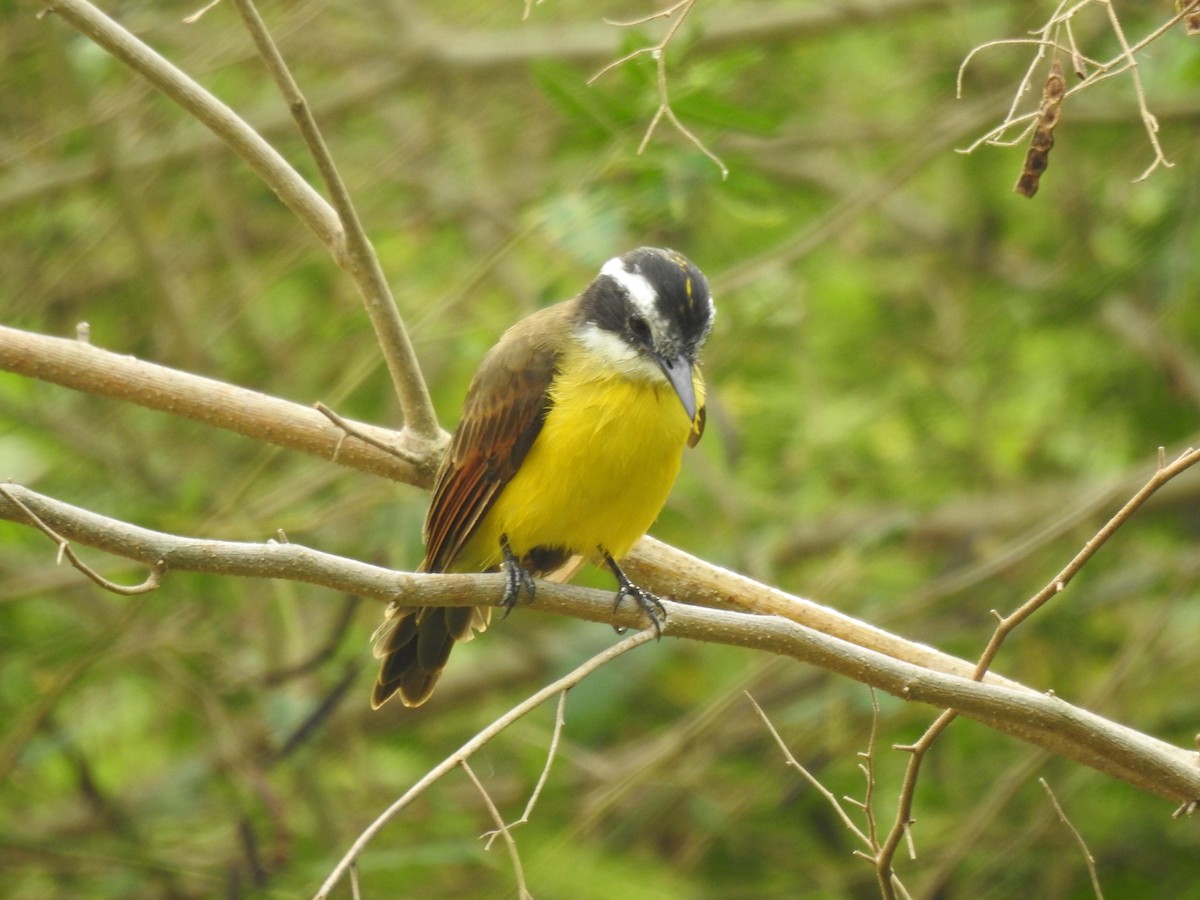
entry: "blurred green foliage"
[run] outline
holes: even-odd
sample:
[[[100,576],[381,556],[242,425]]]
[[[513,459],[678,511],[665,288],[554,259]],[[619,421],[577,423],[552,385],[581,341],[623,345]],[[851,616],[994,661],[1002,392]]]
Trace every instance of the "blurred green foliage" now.
[[[710,275],[720,312],[705,361],[712,392],[708,434],[687,465],[654,534],[691,552],[970,658],[984,647],[994,608],[1008,611],[1047,582],[1152,468],[1159,445],[1175,453],[1200,433],[1200,308],[1196,303],[1200,202],[1196,43],[1176,31],[1155,44],[1141,69],[1172,167],[1132,184],[1153,158],[1127,78],[1114,78],[1068,101],[1040,193],[1030,202],[1012,194],[1024,147],[955,154],[1003,117],[1032,49],[1008,46],[979,54],[955,100],[956,67],[975,43],[1027,33],[1052,5],[889,2],[823,25],[709,42],[705,22],[755,22],[756,3],[702,3],[666,56],[675,111],[731,169],[729,179],[664,121],[642,155],[634,152],[657,105],[653,61],[644,55],[586,85],[604,64],[645,44],[637,29],[613,43],[600,18],[638,18],[653,5],[547,0],[521,25],[522,4],[310,1],[262,8],[321,123],[378,249],[448,427],[479,356],[517,316],[579,290],[605,259],[643,243],[683,250]],[[437,762],[515,701],[613,640],[606,628],[518,611],[459,651],[428,707],[369,711],[370,636],[381,610],[305,586],[172,574],[156,594],[117,598],[54,563],[54,547],[31,529],[0,521],[0,894],[23,897],[294,897],[311,893],[362,828]],[[0,3],[0,322],[67,336],[85,319],[97,345],[387,425],[401,424],[373,336],[351,285],[273,195],[193,121],[34,3]],[[798,757],[837,795],[863,796],[859,759],[872,727],[868,690],[786,661],[667,640],[617,661],[571,694],[561,749],[534,817],[514,833],[537,897],[863,897],[875,894],[873,874],[825,803],[790,770],[740,692],[752,691]],[[282,527],[295,542],[404,569],[419,561],[423,494],[187,422],[0,373],[0,476],[122,520],[188,535],[264,541]],[[1045,777],[1090,846],[1107,898],[1200,897],[1196,821],[1171,821],[1168,804],[967,722],[955,724],[928,761],[915,806],[918,859],[900,868],[915,897],[1091,897],[1086,865],[1035,779]],[[1196,634],[1200,634],[1200,475],[1189,472],[1123,529],[1066,592],[1016,634],[999,659],[1000,671],[1182,746],[1198,731]],[[459,772],[437,785],[384,831],[360,861],[364,897],[515,896],[508,854],[476,838],[493,825],[475,789]],[[107,6],[136,33],[228,101],[310,177],[313,169],[230,6],[183,25],[199,3],[129,1]],[[543,765],[554,713],[545,708],[489,745],[473,764],[506,817],[518,817]],[[882,696],[874,765],[879,822],[890,826],[905,756],[888,748],[916,738],[935,713]],[[1075,38],[1096,58],[1115,47],[1099,7],[1076,21]],[[1131,39],[1152,30],[1171,5],[1115,4]],[[135,583],[137,567],[83,550],[105,576]],[[769,9],[830,14],[834,5],[799,3]],[[333,711],[313,730],[302,727],[326,701]]]

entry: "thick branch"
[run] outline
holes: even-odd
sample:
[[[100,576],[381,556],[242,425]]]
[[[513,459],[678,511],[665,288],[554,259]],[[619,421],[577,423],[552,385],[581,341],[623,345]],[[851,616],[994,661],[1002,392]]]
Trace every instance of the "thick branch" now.
[[[811,600],[786,593],[700,559],[650,537],[644,537],[622,562],[623,568],[636,582],[649,585],[672,596],[687,598],[691,604],[777,615],[799,624],[911,664],[963,677],[971,677],[976,665],[944,653],[930,646],[910,641]],[[1023,687],[999,676],[993,676],[993,682],[1017,689]]]
[[[82,341],[40,335],[0,325],[0,369],[54,383],[97,396],[119,399],[200,422],[410,484],[428,487],[439,463],[445,436],[436,443],[425,442],[408,430],[399,433],[363,423],[352,423],[354,429],[394,448],[394,455],[347,434],[315,409],[235,386],[100,349]]]
[[[776,616],[725,611],[666,601],[667,617],[664,632],[667,636],[740,646],[795,658],[878,688],[899,697],[946,708],[1173,801],[1186,804],[1200,797],[1200,771],[1197,755],[1114,723],[1055,697],[1016,686],[980,682],[905,662]],[[503,593],[503,575],[430,575],[396,572],[292,544],[256,544],[188,539],[139,528],[55,501],[11,484],[0,495],[0,517],[27,523],[27,513],[6,496],[7,492],[62,536],[149,564],[172,569],[301,581],[381,599],[397,599],[423,605],[487,605]],[[643,624],[640,611],[629,603],[614,612],[610,592],[540,582],[532,608],[588,620],[633,627]]]

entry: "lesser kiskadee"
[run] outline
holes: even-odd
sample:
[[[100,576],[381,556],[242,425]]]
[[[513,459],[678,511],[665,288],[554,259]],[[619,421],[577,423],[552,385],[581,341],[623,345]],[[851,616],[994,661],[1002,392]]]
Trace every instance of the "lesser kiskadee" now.
[[[634,597],[660,630],[664,610],[655,596],[631,583],[617,563],[645,533],[660,512],[680,468],[683,448],[699,441],[704,425],[704,384],[695,362],[712,325],[714,309],[705,277],[688,259],[668,249],[642,248],[606,262],[596,279],[576,298],[535,312],[511,327],[484,358],[469,387],[462,416],[435,481],[424,530],[426,572],[486,572],[503,566],[509,578],[501,605],[511,609],[522,587],[532,595],[534,578],[555,573],[577,556],[609,567],[620,583],[617,598]],[[405,607],[393,601],[373,638],[375,656],[384,660],[371,700],[376,709],[397,692],[405,706],[418,706],[429,698],[456,641],[467,640],[490,623],[491,607]]]

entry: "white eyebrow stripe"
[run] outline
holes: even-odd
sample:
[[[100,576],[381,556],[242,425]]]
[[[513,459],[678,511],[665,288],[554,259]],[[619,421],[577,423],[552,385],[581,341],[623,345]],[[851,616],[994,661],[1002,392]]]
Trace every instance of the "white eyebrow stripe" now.
[[[624,288],[633,306],[642,317],[650,324],[652,331],[655,335],[661,334],[664,324],[657,305],[658,295],[656,290],[646,278],[640,274],[626,270],[620,257],[608,260],[602,268],[600,274],[611,278],[619,285]]]

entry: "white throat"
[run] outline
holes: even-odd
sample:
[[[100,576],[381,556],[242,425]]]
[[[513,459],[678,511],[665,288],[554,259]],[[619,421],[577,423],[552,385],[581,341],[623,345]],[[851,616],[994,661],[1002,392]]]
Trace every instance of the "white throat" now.
[[[618,335],[589,322],[577,332],[576,336],[586,353],[595,359],[598,371],[615,371],[632,381],[652,381],[666,383],[665,376],[657,364],[629,344]]]

